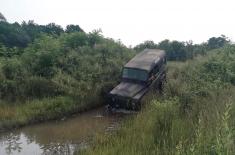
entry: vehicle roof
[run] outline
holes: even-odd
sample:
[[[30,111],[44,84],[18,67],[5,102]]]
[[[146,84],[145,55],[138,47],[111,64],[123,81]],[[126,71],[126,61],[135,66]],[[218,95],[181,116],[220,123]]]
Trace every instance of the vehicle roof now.
[[[145,50],[141,52],[131,59],[124,67],[127,68],[131,68],[140,69],[148,71],[151,71],[160,60],[164,57],[165,57],[165,52],[164,50],[156,49],[145,49]]]

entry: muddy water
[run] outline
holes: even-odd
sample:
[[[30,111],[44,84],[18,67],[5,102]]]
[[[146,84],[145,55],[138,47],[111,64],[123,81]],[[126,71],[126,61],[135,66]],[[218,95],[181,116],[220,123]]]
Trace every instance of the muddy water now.
[[[55,121],[33,125],[12,131],[0,133],[0,155],[42,155],[58,154],[69,155],[78,149],[82,149],[89,146],[89,142],[95,134],[105,132],[110,132],[110,130],[115,130],[125,115],[126,114],[120,113],[110,114],[108,115],[104,113],[104,107],[98,109],[83,113],[79,115],[76,115],[68,119],[57,121]]]

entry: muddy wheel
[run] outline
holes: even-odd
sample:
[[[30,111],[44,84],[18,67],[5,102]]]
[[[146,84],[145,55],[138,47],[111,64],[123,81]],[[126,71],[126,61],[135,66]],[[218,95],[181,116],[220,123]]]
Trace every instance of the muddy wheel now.
[[[110,114],[112,110],[112,107],[110,105],[106,105],[105,108],[104,113],[106,114]]]
[[[160,93],[163,93],[164,86],[164,82],[162,80],[159,84],[158,88]]]
[[[161,92],[163,88],[163,84],[162,80],[159,84],[159,89]]]

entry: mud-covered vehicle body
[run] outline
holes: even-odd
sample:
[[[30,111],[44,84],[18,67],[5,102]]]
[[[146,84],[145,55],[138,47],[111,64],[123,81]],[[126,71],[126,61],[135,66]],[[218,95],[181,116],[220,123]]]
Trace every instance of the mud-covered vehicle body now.
[[[127,109],[140,110],[141,106],[141,100],[146,93],[147,93],[150,88],[162,89],[162,85],[166,77],[166,56],[165,51],[157,49],[146,49],[138,54],[127,63],[124,67],[122,73],[122,79],[121,83],[116,86],[115,88],[110,91],[109,96],[109,106],[113,108],[120,108]]]

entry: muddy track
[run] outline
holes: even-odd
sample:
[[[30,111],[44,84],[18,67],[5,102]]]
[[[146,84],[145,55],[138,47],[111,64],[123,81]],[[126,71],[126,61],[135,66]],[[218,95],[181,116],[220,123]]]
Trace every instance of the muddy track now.
[[[13,130],[8,132],[0,133],[0,155],[17,154],[17,155],[48,154],[72,154],[77,149],[81,149],[85,148],[89,146],[89,141],[98,133],[109,133],[115,131],[119,127],[120,123],[127,116],[131,113],[127,111],[121,111],[109,114],[105,111],[105,107],[101,107],[96,109],[86,112],[80,114],[74,115],[69,118],[63,119],[58,121],[53,121],[32,125],[27,126],[22,128]]]

